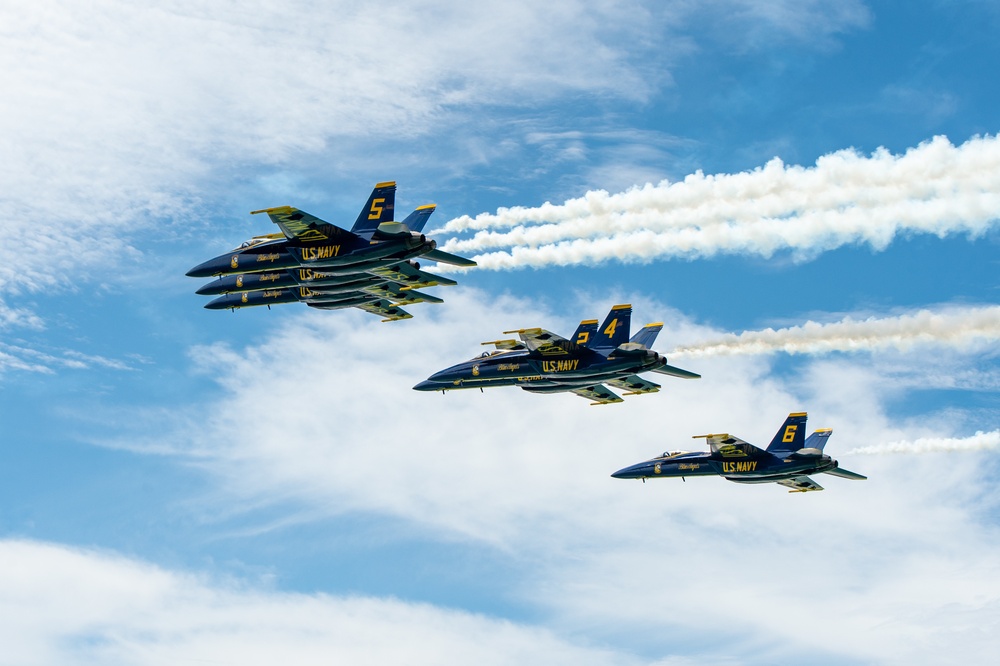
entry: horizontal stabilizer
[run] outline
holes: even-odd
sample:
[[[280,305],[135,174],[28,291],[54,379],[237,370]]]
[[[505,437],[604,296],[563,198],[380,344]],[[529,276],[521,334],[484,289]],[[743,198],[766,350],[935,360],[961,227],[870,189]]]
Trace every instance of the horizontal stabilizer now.
[[[777,481],[777,484],[790,488],[789,492],[803,492],[822,491],[824,488],[818,484],[809,477],[804,475],[800,475],[787,479]]]
[[[591,405],[606,404],[610,404],[623,402],[623,399],[602,385],[597,383],[597,385],[572,389],[571,392],[575,394],[593,401]]]
[[[462,267],[473,267],[477,265],[475,261],[452,254],[436,249],[421,255],[424,258],[434,261]]]
[[[700,378],[701,375],[669,365],[665,365],[661,367],[653,369],[653,371],[662,374],[673,376],[675,377],[689,379]]]
[[[624,378],[610,380],[605,383],[627,391],[626,395],[631,395],[656,392],[660,390],[660,385],[650,382],[635,375],[631,375]]]
[[[844,478],[854,480],[866,480],[867,477],[838,467],[826,470],[825,473]]]

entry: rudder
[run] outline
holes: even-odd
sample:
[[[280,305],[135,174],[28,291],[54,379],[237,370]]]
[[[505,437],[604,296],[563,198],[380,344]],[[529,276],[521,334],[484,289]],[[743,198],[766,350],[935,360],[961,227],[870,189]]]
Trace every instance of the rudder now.
[[[803,448],[805,440],[805,426],[807,419],[807,412],[789,414],[781,428],[778,431],[767,448],[767,451],[796,451]]]
[[[629,341],[630,327],[630,319],[633,307],[629,304],[620,304],[613,307],[593,337],[594,341],[590,346],[596,348],[609,348],[613,349]]]
[[[367,232],[373,232],[381,223],[393,221],[394,211],[394,199],[396,188],[395,181],[377,183],[351,230],[353,233],[360,234]]]
[[[584,347],[590,347],[594,342],[594,335],[597,331],[598,321],[596,320],[587,320],[581,321],[578,327],[571,338],[571,342]]]

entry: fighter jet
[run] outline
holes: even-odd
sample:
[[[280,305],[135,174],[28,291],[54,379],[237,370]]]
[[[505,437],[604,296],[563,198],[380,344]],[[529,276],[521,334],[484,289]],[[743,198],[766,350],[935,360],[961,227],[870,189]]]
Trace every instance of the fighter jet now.
[[[377,184],[351,230],[345,230],[297,209],[287,206],[256,211],[251,214],[267,213],[283,232],[254,237],[234,250],[196,266],[186,274],[193,277],[224,276],[198,290],[199,295],[222,295],[205,306],[209,309],[228,309],[300,301],[321,309],[358,307],[387,317],[386,321],[411,317],[398,305],[420,302],[442,302],[438,298],[413,291],[415,287],[457,284],[452,280],[421,271],[413,258],[422,256],[435,261],[473,267],[476,262],[435,249],[437,244],[420,233],[436,206],[421,206],[400,223],[393,221],[395,181]]]
[[[637,479],[717,475],[738,483],[765,483],[774,482],[789,488],[789,492],[823,491],[822,487],[807,475],[822,473],[854,480],[865,480],[865,476],[840,468],[838,462],[822,452],[833,430],[821,428],[805,439],[807,413],[790,413],[767,448],[763,450],[728,434],[714,434],[694,436],[707,439],[711,452],[666,452],[662,456],[624,468],[611,475],[615,478]]]
[[[662,323],[648,324],[629,340],[632,305],[615,305],[599,328],[596,320],[584,320],[570,340],[540,328],[518,329],[504,334],[518,334],[520,341],[509,339],[481,343],[496,346],[495,350],[436,373],[413,388],[422,391],[440,391],[501,386],[518,386],[526,391],[538,393],[572,392],[600,404],[623,402],[622,398],[607,388],[604,383],[625,390],[625,396],[657,392],[661,386],[638,377],[638,373],[650,371],[681,378],[697,378],[701,375],[668,365],[666,357],[649,349],[662,327]]]

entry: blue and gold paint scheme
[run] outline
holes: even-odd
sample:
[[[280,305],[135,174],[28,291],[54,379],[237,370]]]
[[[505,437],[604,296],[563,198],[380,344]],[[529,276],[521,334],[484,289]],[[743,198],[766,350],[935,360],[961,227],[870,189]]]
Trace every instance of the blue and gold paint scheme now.
[[[193,277],[219,276],[217,280],[198,288],[197,294],[220,296],[204,306],[208,309],[230,309],[299,301],[325,309],[338,309],[331,304],[349,302],[367,311],[385,315],[388,321],[410,317],[399,305],[423,302],[443,302],[439,298],[418,292],[416,288],[457,284],[454,280],[423,272],[414,259],[420,257],[467,267],[476,265],[473,261],[438,250],[435,243],[421,232],[436,207],[432,204],[420,206],[401,222],[393,221],[396,183],[389,181],[376,185],[350,231],[343,229],[293,207],[283,206],[255,211],[251,214],[266,213],[282,232],[254,237],[237,248],[194,267],[186,274]],[[259,293],[279,291],[281,295]],[[372,306],[383,301],[386,305]]]
[[[692,452],[674,451],[620,470],[611,475],[615,478],[636,479],[700,476],[719,476],[737,483],[777,483],[789,488],[789,492],[806,492],[824,490],[808,475],[822,473],[854,480],[863,480],[867,477],[841,468],[838,462],[822,452],[833,430],[829,429],[816,430],[807,440],[805,436],[807,416],[806,412],[790,413],[767,448],[761,449],[729,434],[712,434],[694,437],[707,439],[710,452]]]
[[[607,388],[606,384],[625,390],[625,396],[657,392],[660,386],[639,377],[637,373],[652,372],[683,378],[699,378],[697,374],[668,365],[666,357],[649,349],[662,327],[662,323],[649,324],[629,340],[631,305],[615,305],[601,324],[595,319],[582,321],[570,340],[538,327],[504,332],[517,335],[519,339],[504,339],[481,343],[494,346],[496,350],[484,352],[479,356],[436,373],[413,388],[422,391],[437,391],[504,386],[517,386],[528,392],[539,393],[571,392],[591,400],[593,404],[609,404],[623,401],[621,397]]]

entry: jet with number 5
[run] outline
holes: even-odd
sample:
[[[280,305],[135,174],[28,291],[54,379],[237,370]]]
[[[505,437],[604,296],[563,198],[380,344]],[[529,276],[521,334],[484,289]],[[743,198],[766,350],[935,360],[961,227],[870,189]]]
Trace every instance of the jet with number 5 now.
[[[521,329],[504,333],[516,333],[521,340],[499,340],[481,343],[495,346],[495,351],[485,352],[479,356],[436,373],[413,388],[422,391],[441,391],[502,386],[517,386],[526,391],[537,393],[571,392],[591,400],[593,405],[623,402],[622,398],[608,388],[605,384],[624,390],[627,396],[659,391],[659,385],[638,377],[639,373],[652,372],[683,378],[697,378],[701,375],[668,365],[666,357],[649,349],[662,327],[662,323],[648,324],[629,340],[632,306],[615,305],[599,327],[596,320],[584,320],[570,340],[540,328]]]
[[[300,301],[321,309],[358,307],[387,316],[390,320],[410,317],[398,304],[441,300],[423,294],[405,293],[415,287],[456,283],[450,280],[422,272],[413,260],[418,257],[461,266],[474,266],[475,262],[436,249],[436,243],[420,232],[435,206],[421,206],[401,223],[393,221],[395,181],[376,185],[351,230],[343,229],[290,206],[253,211],[267,214],[282,232],[255,237],[235,249],[192,268],[186,275],[194,277],[223,276],[197,290],[200,295],[222,295],[207,305],[208,309],[228,309]]]
[[[789,488],[789,492],[807,492],[824,490],[808,475],[822,473],[854,480],[865,480],[865,476],[840,468],[838,462],[822,452],[832,433],[832,429],[820,429],[805,438],[807,413],[790,413],[765,451],[729,434],[714,434],[694,436],[707,439],[711,452],[690,452],[674,451],[620,470],[611,475],[615,478],[638,479],[716,475],[738,483],[776,483]]]

